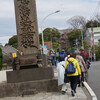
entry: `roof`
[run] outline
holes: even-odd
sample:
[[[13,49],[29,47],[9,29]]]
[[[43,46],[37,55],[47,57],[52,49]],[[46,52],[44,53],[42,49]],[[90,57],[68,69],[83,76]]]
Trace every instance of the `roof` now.
[[[68,33],[72,31],[72,29],[60,29],[62,30],[57,30],[62,34]]]
[[[11,46],[3,46],[5,47],[1,47],[3,54],[3,55],[7,55],[8,54],[9,55],[11,53],[16,53],[17,51],[17,49],[16,49]]]

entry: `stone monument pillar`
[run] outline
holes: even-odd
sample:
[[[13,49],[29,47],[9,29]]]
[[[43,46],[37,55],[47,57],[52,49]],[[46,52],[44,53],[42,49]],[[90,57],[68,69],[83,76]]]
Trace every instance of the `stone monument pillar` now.
[[[7,82],[10,83],[22,82],[38,80],[51,79],[52,79],[54,75],[52,67],[47,67],[46,60],[44,56],[43,55],[40,57],[38,56],[39,42],[38,29],[37,22],[36,7],[35,0],[14,0],[15,2],[15,7],[16,21],[17,31],[18,41],[18,45],[19,49],[23,54],[14,59],[13,68],[14,71],[8,71],[7,74]],[[42,65],[41,69],[40,66],[40,65]]]
[[[14,69],[19,69],[23,67],[23,68],[28,67],[28,69],[31,65],[33,68],[33,64],[36,68],[35,64],[36,66],[39,60],[37,58],[38,51],[39,47],[39,43],[38,28],[37,21],[36,6],[35,0],[14,0],[15,6],[16,22],[17,29],[18,43],[18,47],[19,51],[23,52],[22,53],[22,56],[21,56],[16,59],[15,59],[14,63],[15,61],[14,65],[17,67]]]
[[[35,0],[14,0],[15,2],[15,6],[16,22],[17,29],[18,43],[18,47],[21,52],[23,52],[23,55],[30,55],[37,54],[38,52],[39,46],[39,42],[38,31],[37,20],[36,7]]]

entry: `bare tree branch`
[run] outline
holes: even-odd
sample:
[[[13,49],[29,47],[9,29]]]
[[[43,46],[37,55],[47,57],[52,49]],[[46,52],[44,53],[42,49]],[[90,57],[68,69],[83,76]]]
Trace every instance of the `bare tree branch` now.
[[[81,29],[79,28],[85,29],[86,27],[85,28],[86,24],[86,19],[82,16],[75,16],[71,18],[67,21],[72,27],[72,28],[76,30],[77,29]]]

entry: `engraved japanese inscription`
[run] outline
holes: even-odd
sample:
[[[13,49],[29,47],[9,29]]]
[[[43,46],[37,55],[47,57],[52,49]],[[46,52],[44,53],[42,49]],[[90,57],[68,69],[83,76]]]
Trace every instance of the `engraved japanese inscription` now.
[[[28,52],[30,49],[31,48],[32,48],[36,51],[38,48],[38,35],[37,24],[36,11],[35,4],[35,0],[15,0],[16,17],[17,26],[17,30],[18,36],[19,47],[24,53],[28,53]],[[33,9],[32,7],[33,5]],[[27,50],[28,48],[28,51]]]

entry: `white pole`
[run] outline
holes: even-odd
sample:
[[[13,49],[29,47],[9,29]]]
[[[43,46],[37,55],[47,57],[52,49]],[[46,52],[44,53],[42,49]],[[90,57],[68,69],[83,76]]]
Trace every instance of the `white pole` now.
[[[94,34],[93,29],[93,25],[90,26],[92,26],[91,30],[92,34],[91,34],[93,41],[93,49],[94,61],[96,61],[95,49],[94,40]]]
[[[41,26],[42,38],[43,51],[43,55],[44,53],[44,40],[43,31],[42,27],[44,22],[46,18],[53,14],[60,12],[60,10],[58,10],[46,16],[42,21]]]
[[[81,29],[81,33],[82,41],[82,49],[84,49],[83,38],[83,33]]]

